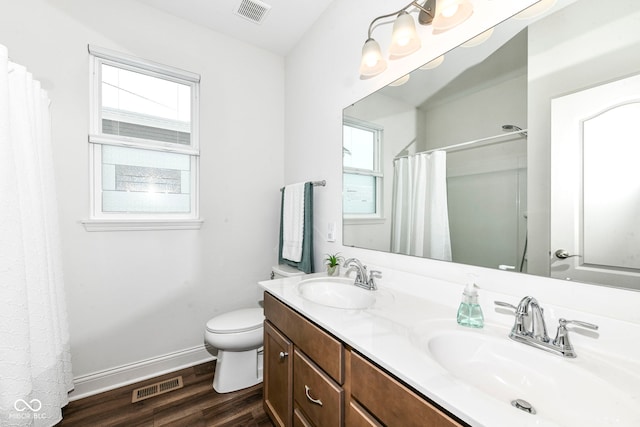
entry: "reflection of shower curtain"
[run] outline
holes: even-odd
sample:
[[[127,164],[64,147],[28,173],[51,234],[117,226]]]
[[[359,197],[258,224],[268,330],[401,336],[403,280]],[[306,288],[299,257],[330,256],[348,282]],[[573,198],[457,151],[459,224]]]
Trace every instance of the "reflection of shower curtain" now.
[[[9,62],[6,48],[0,44],[0,299],[2,306],[0,313],[0,426],[54,426],[61,418],[61,409],[68,401],[67,393],[72,386],[70,351],[59,242],[53,167],[53,159],[51,154],[49,100],[47,95],[24,67]]]
[[[392,252],[444,260],[451,260],[451,249],[448,214],[446,179],[446,151],[437,151],[430,154],[422,153],[394,160],[394,182],[392,222]]]

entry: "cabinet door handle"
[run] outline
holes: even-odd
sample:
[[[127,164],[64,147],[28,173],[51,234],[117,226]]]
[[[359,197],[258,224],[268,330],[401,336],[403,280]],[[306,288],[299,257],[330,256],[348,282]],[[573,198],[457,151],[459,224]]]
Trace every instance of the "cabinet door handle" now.
[[[282,350],[279,354],[279,358],[280,360],[284,360],[289,355],[288,352],[282,352]]]
[[[305,386],[305,392],[307,399],[313,403],[317,404],[320,406],[324,405],[323,404],[321,400],[312,398],[310,394],[310,386],[309,388],[306,384]]]

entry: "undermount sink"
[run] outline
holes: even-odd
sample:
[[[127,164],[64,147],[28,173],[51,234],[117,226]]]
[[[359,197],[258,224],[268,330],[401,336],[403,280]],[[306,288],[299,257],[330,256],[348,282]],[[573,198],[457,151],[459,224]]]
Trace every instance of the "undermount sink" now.
[[[298,284],[298,290],[301,297],[309,301],[326,306],[341,309],[364,309],[373,306],[376,301],[376,291],[372,291],[360,288],[354,285],[354,279],[339,277],[320,277],[303,280]]]
[[[445,328],[433,328],[431,334],[422,335],[418,342],[428,354],[458,382],[475,387],[485,395],[512,406],[509,410],[523,411],[524,420],[529,420],[532,424],[572,426],[594,425],[601,426],[640,426],[639,392],[633,387],[624,389],[629,382],[633,383],[637,379],[623,378],[629,374],[602,360],[594,357],[588,358],[566,359],[510,340],[501,332],[469,331],[454,324]],[[611,376],[612,381],[605,380],[606,376]],[[531,412],[527,410],[528,404],[533,408]]]

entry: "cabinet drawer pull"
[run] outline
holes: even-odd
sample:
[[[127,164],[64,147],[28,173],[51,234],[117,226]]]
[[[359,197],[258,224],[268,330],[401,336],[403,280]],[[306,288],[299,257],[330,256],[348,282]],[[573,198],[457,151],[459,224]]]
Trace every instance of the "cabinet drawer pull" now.
[[[310,394],[310,386],[309,388],[306,384],[305,386],[305,392],[307,399],[313,403],[317,404],[320,406],[324,405],[323,404],[321,400],[312,398]]]
[[[283,360],[289,355],[288,352],[282,352],[282,350],[279,354],[279,359],[282,360]]]

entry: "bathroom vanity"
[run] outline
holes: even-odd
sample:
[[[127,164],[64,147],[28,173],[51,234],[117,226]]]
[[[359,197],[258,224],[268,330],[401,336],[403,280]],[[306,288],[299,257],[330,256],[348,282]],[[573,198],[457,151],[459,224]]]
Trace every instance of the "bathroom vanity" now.
[[[375,292],[361,289],[356,293],[350,278],[328,278],[322,274],[260,282],[264,295],[265,327],[264,408],[277,426],[459,426],[463,425],[480,426],[510,425],[527,426],[640,426],[640,388],[639,346],[620,346],[620,336],[640,338],[639,325],[568,308],[553,306],[540,297],[551,336],[560,318],[578,319],[598,324],[600,331],[569,330],[578,357],[566,358],[510,340],[508,336],[515,317],[513,311],[493,304],[497,300],[517,304],[521,296],[482,288],[479,300],[485,312],[485,328],[466,328],[456,324],[456,309],[464,285],[405,273],[384,271],[392,280],[382,280]]]
[[[450,427],[463,425],[427,399],[421,396],[350,347],[315,324],[270,294],[265,292],[264,304],[265,314],[265,359],[264,398],[265,410],[277,426],[380,426],[380,421],[386,425]]]

